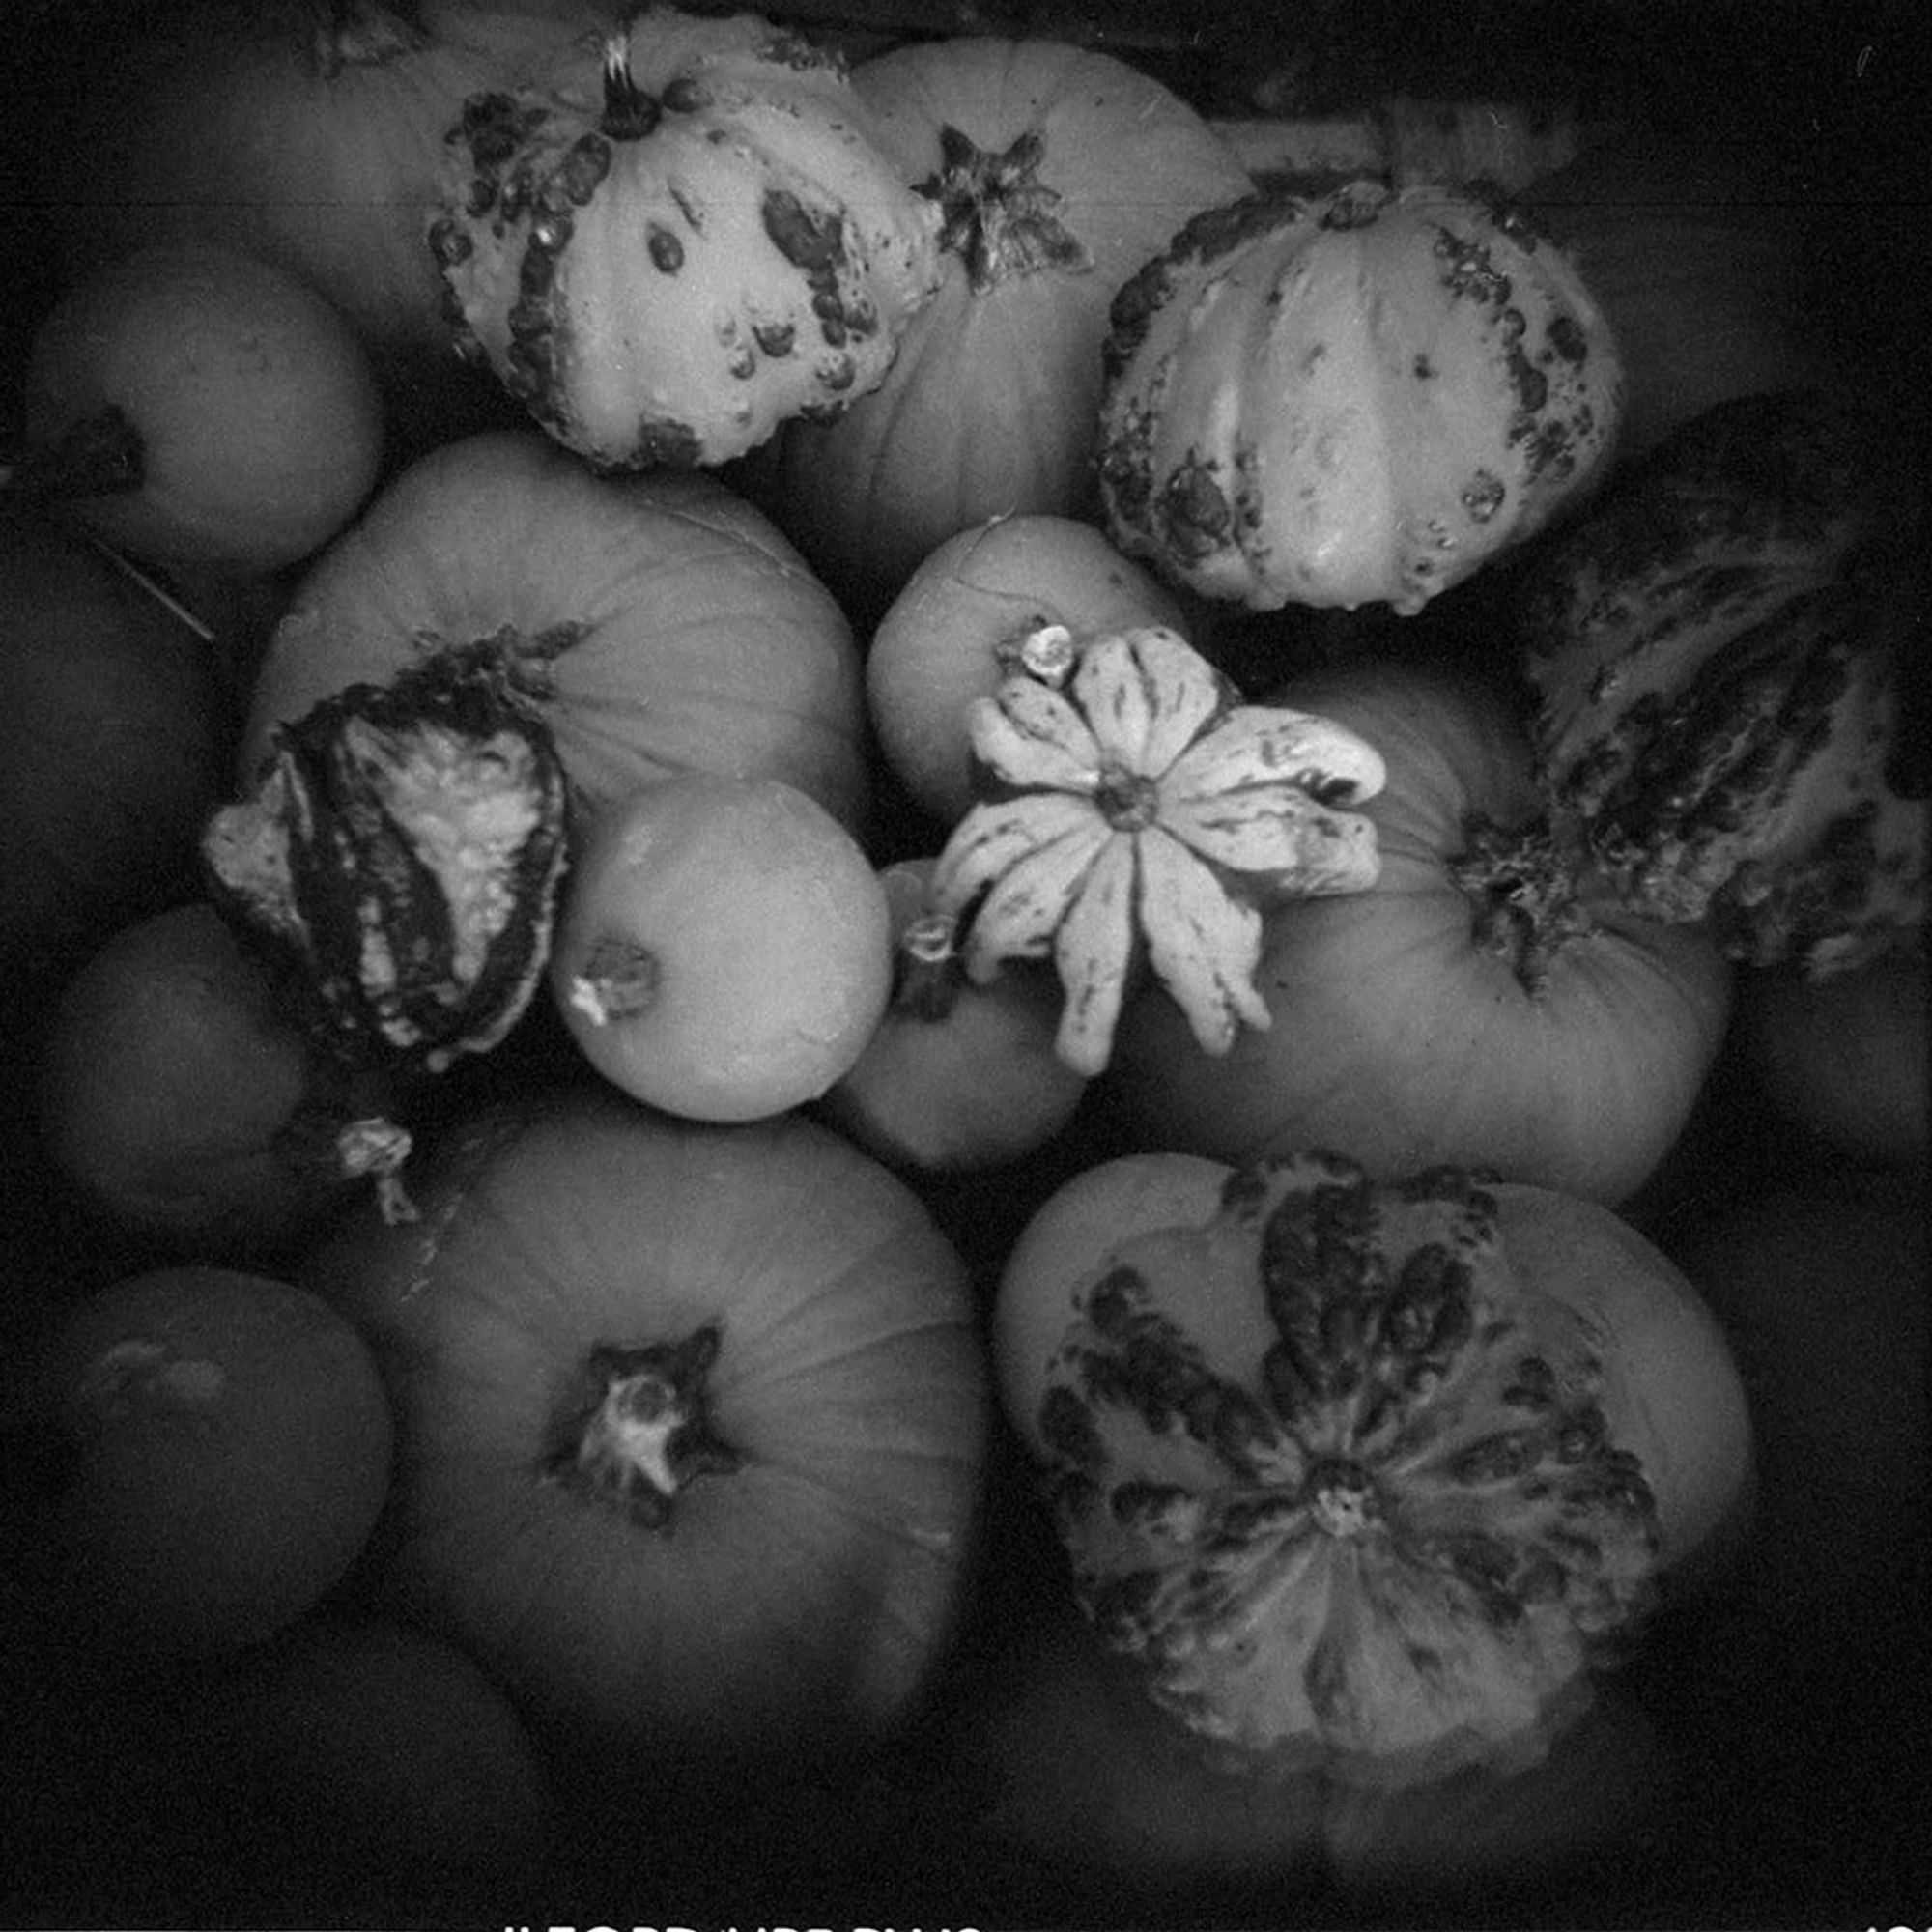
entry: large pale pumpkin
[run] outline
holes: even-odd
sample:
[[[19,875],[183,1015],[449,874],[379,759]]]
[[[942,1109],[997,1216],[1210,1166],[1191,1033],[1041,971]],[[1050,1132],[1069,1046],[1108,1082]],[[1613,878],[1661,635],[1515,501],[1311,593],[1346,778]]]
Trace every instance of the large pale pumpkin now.
[[[1067,42],[963,36],[898,46],[853,69],[886,154],[943,216],[939,292],[909,326],[896,361],[878,389],[830,423],[796,422],[769,449],[773,512],[838,592],[866,608],[892,596],[933,547],[971,524],[1024,513],[1088,517],[1096,509],[1091,467],[1109,304],[1116,290],[1195,213],[1246,191],[1249,179],[1231,150],[1187,103],[1120,59]]]
[[[242,753],[244,772],[255,773],[276,729],[356,682],[384,683],[441,648],[495,650],[553,731],[578,810],[587,813],[649,780],[688,770],[784,780],[850,824],[860,818],[867,790],[860,660],[846,621],[830,595],[763,516],[710,476],[687,471],[604,478],[536,431],[489,432],[438,448],[400,474],[307,574],[271,637],[255,687]]]
[[[1115,541],[1202,593],[1265,611],[1288,603],[1347,608],[1382,601],[1406,614],[1548,522],[1597,476],[1611,450],[1622,404],[1621,363],[1605,316],[1567,259],[1517,213],[1468,193],[1424,185],[1399,190],[1364,180],[1317,196],[1260,193],[1197,217],[1118,295],[1107,347],[1099,481]]]

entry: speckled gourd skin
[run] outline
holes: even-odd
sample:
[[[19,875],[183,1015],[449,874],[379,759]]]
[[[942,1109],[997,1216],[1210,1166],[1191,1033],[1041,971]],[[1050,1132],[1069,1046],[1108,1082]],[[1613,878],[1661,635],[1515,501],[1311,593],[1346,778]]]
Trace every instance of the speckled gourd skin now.
[[[706,19],[656,6],[600,47],[586,46],[537,85],[472,95],[447,137],[441,202],[427,227],[460,350],[491,367],[551,435],[604,467],[719,463],[747,452],[792,415],[834,415],[884,379],[904,322],[937,288],[939,210],[901,183],[876,147],[840,58],[752,14]]]
[[[1593,1674],[1626,1654],[1666,1577],[1723,1544],[1747,1487],[1750,1436],[1741,1381],[1710,1317],[1675,1269],[1605,1208],[1445,1167],[1378,1185],[1342,1156],[1308,1152],[1241,1168],[1154,1155],[1088,1171],[1035,1218],[1008,1264],[996,1312],[1008,1411],[1036,1457],[1084,1612],[1105,1646],[1129,1660],[1149,1695],[1221,1768],[1275,1776],[1316,1770],[1344,1783],[1386,1790],[1431,1783],[1468,1766],[1535,1763],[1588,1701]]]
[[[1119,547],[1203,594],[1264,611],[1288,604],[1350,608],[1382,600],[1406,615],[1549,522],[1599,475],[1612,449],[1624,393],[1620,360],[1605,319],[1569,261],[1517,213],[1461,191],[1359,181],[1311,198],[1260,192],[1195,218],[1117,295],[1106,352],[1099,480],[1108,522]]]
[[[1554,812],[1581,832],[1594,861],[1629,902],[1665,921],[1706,923],[1732,956],[1758,966],[1794,964],[1814,977],[1857,967],[1923,923],[1928,759],[1909,722],[1914,691],[1923,694],[1924,598],[1913,582],[1922,552],[1924,507],[1872,415],[1814,390],[1789,390],[1727,401],[1692,419],[1630,469],[1531,572],[1520,605],[1526,669],[1539,700],[1535,728],[1539,768]]]

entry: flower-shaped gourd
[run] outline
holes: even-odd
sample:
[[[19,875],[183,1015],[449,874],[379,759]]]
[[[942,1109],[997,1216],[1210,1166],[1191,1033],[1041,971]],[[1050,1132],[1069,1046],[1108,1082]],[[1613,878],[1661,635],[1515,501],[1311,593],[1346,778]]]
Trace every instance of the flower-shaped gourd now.
[[[1204,1051],[1226,1053],[1241,1022],[1265,1029],[1271,1016],[1252,979],[1261,954],[1261,898],[1364,891],[1376,881],[1378,861],[1374,824],[1345,808],[1378,792],[1385,778],[1380,754],[1353,732],[1300,711],[1245,704],[1230,682],[1172,629],[1152,625],[1101,636],[1076,648],[1065,627],[1047,626],[1026,640],[1019,669],[970,709],[974,759],[990,793],[959,821],[936,865],[931,891],[935,909],[966,917],[961,955],[970,977],[988,980],[1007,957],[1052,957],[1066,992],[1055,1051],[1089,1076],[1105,1067],[1129,974],[1141,954],[1182,1009]]]

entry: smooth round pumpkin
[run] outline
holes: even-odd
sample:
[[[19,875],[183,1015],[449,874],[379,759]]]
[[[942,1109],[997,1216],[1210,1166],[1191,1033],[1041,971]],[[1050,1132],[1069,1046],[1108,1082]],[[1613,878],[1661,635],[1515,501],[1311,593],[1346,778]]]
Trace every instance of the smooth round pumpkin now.
[[[43,321],[31,348],[22,403],[28,442],[15,483],[45,495],[92,530],[144,560],[249,577],[262,577],[305,558],[347,524],[376,482],[383,445],[384,411],[368,357],[341,316],[303,282],[258,258],[207,243],[154,244],[101,266],[71,285]]]
[[[862,846],[821,805],[782,781],[690,775],[644,786],[600,814],[583,838],[567,880],[549,963],[550,984],[565,1024],[593,1066],[633,1096],[690,1119],[740,1122],[776,1114],[822,1094],[857,1060],[878,1025],[892,988],[892,927],[886,893]]]
[[[227,745],[215,665],[208,644],[128,582],[87,544],[20,509],[0,510],[0,964],[14,994],[47,991],[121,924],[166,907],[191,887],[200,824],[222,794]]]
[[[296,1016],[283,986],[210,904],[192,900],[118,930],[65,984],[42,1046],[36,1111],[41,1137],[55,1167],[79,1195],[121,1226],[176,1253],[206,1261],[262,1258],[323,1219],[358,1183],[356,1124],[374,1127],[384,1117],[384,1096],[319,1050]]]
[[[1196,110],[1154,78],[1101,47],[1065,40],[966,34],[914,41],[858,64],[852,82],[870,111],[877,140],[898,174],[941,213],[938,293],[910,322],[886,380],[831,422],[790,424],[759,461],[758,495],[833,586],[859,612],[877,612],[936,544],[989,518],[1027,515],[1091,517],[1098,510],[1092,469],[1109,302],[1115,291],[1194,213],[1246,191],[1250,182],[1234,154]]]
[[[682,1123],[601,1091],[574,1089],[470,1121],[440,1145],[412,1179],[422,1220],[404,1228],[357,1211],[315,1255],[302,1278],[356,1321],[384,1359],[399,1409],[399,1458],[382,1585],[412,1617],[469,1650],[587,1782],[611,1762],[641,1768],[654,1803],[721,1779],[736,1790],[876,1741],[908,1717],[945,1649],[962,1604],[980,1500],[987,1412],[983,1360],[962,1262],[907,1186],[834,1133],[796,1115],[740,1127]]]
[[[1860,1159],[1887,1167],[1923,1166],[1927,1155],[1927,1108],[1932,1067],[1927,1046],[1927,973],[1924,954],[1908,945],[1843,973],[1815,980],[1793,968],[1742,974],[1739,983],[1739,1029],[1745,1055],[1762,1091],[1780,1116]]]
[[[103,1643],[145,1651],[208,1655],[254,1643],[294,1621],[342,1579],[368,1541],[387,1494],[392,1438],[390,1408],[374,1358],[349,1321],[314,1293],[275,1278],[204,1265],[144,1272],[89,1294],[61,1321],[40,1371],[41,1409],[69,1450],[68,1471],[52,1525],[62,1611]]]
[[[1037,513],[995,517],[947,536],[921,560],[884,613],[867,646],[865,669],[867,708],[881,753],[894,775],[933,820],[950,829],[976,799],[968,715],[974,699],[990,696],[1018,664],[1025,639],[1047,627],[1064,627],[1069,644],[1149,623],[1183,627],[1176,600],[1145,569],[1125,558],[1094,525],[1068,517]]]
[[[1731,1550],[1749,1493],[1751,1441],[1745,1389],[1717,1322],[1664,1255],[1599,1204],[1441,1168],[1380,1184],[1338,1154],[1302,1153],[1240,1168],[1178,1153],[1127,1156],[1079,1173],[1039,1207],[1007,1258],[993,1315],[1002,1406],[1036,1463],[1086,1619],[1160,1712],[1216,1766],[1265,1779],[1312,1774],[1374,1792],[1432,1787],[1475,1767],[1506,1776],[1542,1761],[1675,1579],[1706,1576]]]
[[[1117,295],[1106,354],[1098,472],[1107,526],[1122,548],[1206,595],[1263,611],[1291,604],[1348,609],[1378,602],[1408,615],[1571,507],[1608,466],[1621,410],[1623,378],[1613,334],[1586,285],[1563,254],[1511,210],[1464,189],[1359,182],[1312,196],[1260,191],[1196,217]]]
[[[1118,1032],[1106,1096],[1128,1142],[1238,1160],[1308,1147],[1332,1148],[1388,1179],[1443,1162],[1492,1169],[1507,1178],[1615,1203],[1634,1193],[1680,1133],[1719,1050],[1730,1011],[1731,969],[1701,931],[1644,919],[1594,885],[1548,837],[1523,727],[1494,688],[1459,672],[1377,656],[1295,676],[1274,697],[1352,730],[1383,755],[1386,783],[1356,809],[1376,826],[1380,872],[1371,889],[1341,897],[1294,900],[1267,912],[1257,983],[1273,1019],[1266,1032],[1243,1031],[1224,1057],[1201,1054],[1179,1010],[1155,986],[1128,999]]]
[[[692,471],[604,478],[536,430],[487,432],[435,448],[399,474],[304,575],[270,640],[251,696],[241,756],[244,774],[257,770],[278,723],[298,721],[319,701],[361,681],[383,684],[437,649],[486,646],[548,724],[583,817],[647,781],[690,770],[793,782],[848,823],[860,818],[867,789],[860,658],[842,611],[765,517],[712,477]]]
[[[1004,1165],[1036,1151],[1069,1123],[1089,1085],[1054,1052],[1063,997],[1058,980],[1036,965],[1014,965],[986,982],[970,979],[959,956],[956,920],[931,910],[932,860],[897,862],[881,869],[893,938],[893,985],[887,1007],[856,1059],[824,1094],[819,1114],[873,1154],[897,1168],[926,1173],[970,1174]]]

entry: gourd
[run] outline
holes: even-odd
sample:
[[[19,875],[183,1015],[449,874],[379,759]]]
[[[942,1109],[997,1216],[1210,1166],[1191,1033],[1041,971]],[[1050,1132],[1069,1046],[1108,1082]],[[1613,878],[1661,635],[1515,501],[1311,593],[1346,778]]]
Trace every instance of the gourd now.
[[[576,1791],[642,1793],[646,1823],[789,1782],[892,1735],[931,1683],[966,1597],[989,1424],[983,1355],[963,1264],[911,1189],[837,1135],[795,1113],[742,1126],[680,1122],[585,1081],[524,1096],[464,1122],[428,1152],[413,1181],[422,1220],[406,1229],[359,1208],[315,1250],[301,1277],[368,1334],[389,1378],[398,1414],[398,1463],[378,1590],[410,1617],[464,1646],[515,1698]]]
[[[895,862],[878,874],[892,921],[893,983],[883,1013],[856,1058],[823,1095],[818,1114],[879,1158],[899,1169],[927,1174],[975,1174],[1018,1160],[1039,1149],[1069,1123],[1089,1084],[1054,1051],[1061,1006],[1059,982],[1043,964],[1009,964],[988,980],[973,980],[960,963],[957,918],[931,908],[932,859]]]
[[[1102,349],[1113,293],[1193,214],[1246,191],[1248,176],[1217,133],[1179,96],[1100,46],[1057,40],[963,34],[908,43],[858,64],[851,76],[895,172],[940,213],[938,292],[909,324],[896,359],[879,386],[827,424],[799,418],[758,455],[753,491],[851,609],[877,612],[928,553],[955,532],[997,516],[1043,515],[1091,519],[1097,510],[1093,474]]]
[[[286,984],[206,900],[188,900],[123,926],[65,980],[38,1052],[35,1121],[49,1160],[81,1200],[165,1253],[232,1264],[262,1264],[321,1224],[363,1178],[408,1151],[402,1137],[384,1125],[395,1104],[387,1082],[372,1067],[357,1068],[312,1035]]]
[[[1065,516],[1025,513],[992,518],[951,535],[922,559],[882,616],[867,645],[865,666],[867,707],[881,756],[898,782],[934,822],[949,831],[975,802],[974,760],[968,720],[974,699],[993,696],[1004,678],[1021,667],[1028,637],[1057,625],[1076,641],[1147,624],[1185,632],[1179,602],[1141,566],[1122,556],[1094,525]]]
[[[763,441],[783,418],[806,412],[833,414],[882,380],[907,319],[935,289],[938,212],[899,182],[874,145],[840,61],[750,13],[716,20],[656,5],[611,34],[595,53],[569,54],[536,85],[473,93],[450,128],[439,200],[427,232],[460,340],[557,440],[607,468],[723,462]]]
[[[1747,1502],[1751,1441],[1744,1389],[1716,1321],[1665,1258],[1605,1208],[1442,1167],[1381,1184],[1341,1155],[1303,1152],[1237,1169],[1185,1154],[1132,1155],[1084,1171],[1047,1199],[1008,1257],[994,1310],[998,1384],[1067,1553],[1072,1589],[1095,1636],[1212,1765],[1276,1778],[1309,1773],[1379,1791],[1431,1785],[1468,1768],[1516,1769],[1538,1762],[1672,1581],[1719,1562]]]
[[[384,410],[368,356],[340,315],[307,285],[260,259],[219,245],[156,243],[105,263],[68,286],[41,324],[31,348],[23,400],[27,444],[10,487],[26,492],[140,559],[242,578],[262,577],[305,559],[349,522],[376,482],[383,448]]]
[[[205,816],[222,795],[226,746],[219,679],[209,644],[128,582],[92,546],[22,506],[0,506],[0,967],[29,1012],[119,926],[163,908],[193,889],[196,838]]]
[[[1373,746],[1322,717],[1292,708],[1244,705],[1231,683],[1177,633],[1153,624],[1076,641],[1064,626],[1047,625],[1021,642],[1018,668],[968,711],[972,745],[993,794],[961,818],[936,861],[930,891],[933,910],[965,920],[960,958],[970,978],[988,980],[1007,959],[1052,958],[1065,994],[1054,1049],[1071,1069],[1091,1078],[1107,1065],[1121,1009],[1137,968],[1150,966],[1207,1055],[1226,1055],[1242,1026],[1267,1028],[1271,1016],[1254,981],[1263,933],[1258,899],[1354,894],[1374,883],[1378,862],[1372,822],[1348,808],[1380,788],[1384,767]]]
[[[1253,982],[1273,1022],[1266,1030],[1243,1030],[1223,1057],[1205,1056],[1165,999],[1138,993],[1122,1011],[1104,1098],[1128,1147],[1183,1150],[1234,1162],[1321,1146],[1347,1152],[1382,1181],[1448,1162],[1615,1204],[1634,1194],[1683,1130],[1725,1036],[1734,974],[1707,933],[1642,916],[1612,892],[1555,835],[1536,784],[1530,739],[1501,690],[1465,669],[1378,654],[1297,674],[1272,694],[1276,700],[1327,718],[1379,751],[1386,781],[1358,810],[1374,828],[1379,872],[1363,893],[1280,904],[1264,913]]]
[[[1517,605],[1525,669],[1535,694],[1539,781],[1608,882],[1634,906],[1658,919],[1700,923],[1738,959],[1822,976],[1851,967],[1918,928],[1924,916],[1927,768],[1910,722],[1921,678],[1917,576],[1926,504],[1905,455],[1868,407],[1820,390],[1785,390],[1714,405],[1622,472],[1614,489],[1533,563]]]
[[[301,578],[270,639],[251,691],[239,759],[245,779],[257,771],[278,725],[298,721],[317,703],[357,683],[387,684],[410,667],[445,651],[495,660],[550,730],[582,820],[648,781],[690,770],[787,781],[851,825],[862,817],[867,790],[860,660],[844,614],[768,519],[711,476],[685,471],[606,478],[532,429],[482,433],[442,444],[405,469]]]
[[[292,1011],[330,1056],[398,1082],[444,1072],[460,1057],[491,1051],[514,1028],[541,979],[565,859],[569,803],[566,777],[547,724],[516,687],[506,658],[489,650],[428,654],[384,684],[355,683],[277,730],[243,795],[213,813],[201,838],[206,879],[216,904],[275,971]]]
[[[690,774],[643,786],[598,815],[579,842],[548,967],[550,988],[566,1028],[592,1065],[632,1096],[687,1119],[740,1122],[777,1114],[821,1095],[860,1056],[881,1019],[891,988],[892,944],[887,898],[870,861],[852,835],[810,796],[781,781]]]
[[[38,1366],[36,1416],[69,1451],[63,1496],[47,1523],[58,1605],[93,1641],[138,1654],[212,1655],[238,1650],[292,1624],[343,1578],[371,1537],[387,1492],[393,1434],[387,1397],[372,1354],[351,1323],[312,1293],[262,1274],[197,1265],[156,1268],[98,1288],[63,1315]]]
[[[1514,210],[1428,183],[1399,189],[1363,180],[1313,196],[1260,191],[1197,216],[1116,296],[1106,348],[1098,476],[1107,525],[1120,548],[1203,594],[1264,611],[1292,604],[1350,608],[1379,601],[1408,614],[1575,504],[1606,467],[1622,410],[1623,374],[1613,335],[1586,284],[1563,255]]]

